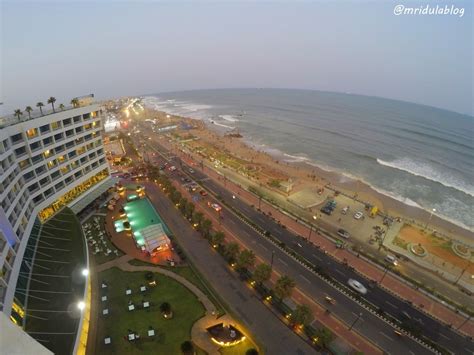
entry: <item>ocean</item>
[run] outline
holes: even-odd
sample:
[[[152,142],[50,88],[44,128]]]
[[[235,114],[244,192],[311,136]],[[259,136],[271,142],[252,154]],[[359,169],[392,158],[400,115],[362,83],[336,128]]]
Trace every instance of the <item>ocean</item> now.
[[[381,98],[349,94],[304,90],[270,89],[219,89],[188,91],[157,94],[143,97],[146,106],[174,114],[204,120],[221,131],[238,129],[246,141],[289,162],[305,161],[329,171],[336,171],[347,177],[361,180],[379,192],[392,197],[406,204],[429,210],[436,209],[435,214],[473,232],[474,222],[473,214],[474,198],[474,117],[432,107]]]

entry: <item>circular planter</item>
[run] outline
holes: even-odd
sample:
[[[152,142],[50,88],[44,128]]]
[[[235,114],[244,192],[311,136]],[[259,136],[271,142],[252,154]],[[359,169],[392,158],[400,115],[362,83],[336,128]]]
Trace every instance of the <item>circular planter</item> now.
[[[460,257],[465,259],[469,259],[471,256],[471,252],[472,252],[471,248],[465,245],[458,242],[453,242],[451,246],[452,249],[455,254]]]
[[[408,250],[409,250],[415,255],[419,257],[424,257],[428,254],[425,248],[422,246],[418,244],[416,244],[410,243],[408,246]]]

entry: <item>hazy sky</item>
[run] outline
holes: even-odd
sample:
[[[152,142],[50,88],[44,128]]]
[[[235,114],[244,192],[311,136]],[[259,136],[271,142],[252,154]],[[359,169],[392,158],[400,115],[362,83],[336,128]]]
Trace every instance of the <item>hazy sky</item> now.
[[[302,88],[356,93],[417,102],[473,115],[473,7],[471,1],[453,1],[442,3],[465,8],[463,17],[452,15],[425,16],[393,15],[396,4],[415,7],[437,4],[429,1],[419,2],[401,0],[364,2],[358,1],[243,1],[239,2],[221,1],[67,1],[45,1],[0,0],[2,14],[0,100],[4,102],[4,114],[54,95],[61,102],[68,103],[72,97],[92,93],[101,98],[203,88],[254,87]]]

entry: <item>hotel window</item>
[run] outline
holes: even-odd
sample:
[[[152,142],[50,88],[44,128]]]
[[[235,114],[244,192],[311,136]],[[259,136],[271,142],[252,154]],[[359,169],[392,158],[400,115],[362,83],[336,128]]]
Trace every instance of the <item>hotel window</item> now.
[[[50,150],[45,150],[43,154],[44,158],[47,158],[53,155],[53,152]]]
[[[43,187],[49,183],[49,178],[47,177],[44,178],[39,181],[40,186]]]
[[[85,130],[89,130],[93,127],[92,126],[91,124],[88,124],[84,125],[84,127]]]
[[[43,133],[41,134],[46,133],[50,131],[50,128],[49,124],[45,124],[47,125],[44,125],[40,127],[40,132]]]
[[[60,170],[62,174],[67,174],[69,171],[69,167],[68,165],[63,167],[60,169]]]
[[[30,147],[31,151],[34,151],[40,148],[41,148],[41,144],[40,142],[36,142],[31,144],[30,143]]]
[[[44,146],[47,146],[53,143],[53,141],[51,137],[50,137],[43,139],[43,142]]]
[[[79,165],[78,165],[77,161],[75,161],[70,164],[70,165],[72,169],[76,169]]]
[[[47,163],[47,164],[49,168],[50,169],[54,168],[57,164],[56,160],[54,159],[50,161]]]
[[[60,156],[57,158],[57,159],[59,163],[63,163],[66,159],[66,156],[64,155]]]
[[[54,180],[58,178],[59,176],[60,178],[60,173],[61,172],[57,171],[51,174],[51,178]]]
[[[97,117],[98,113],[98,111],[95,111],[91,113],[92,118],[93,117]]]
[[[59,134],[54,135],[54,138],[56,142],[57,142],[63,139],[63,134],[61,133],[57,133]]]
[[[81,121],[81,116],[75,116],[73,119],[74,123],[77,123]]]
[[[23,139],[22,135],[21,134],[21,133],[17,134],[16,134],[11,137],[12,144],[15,144],[22,141]]]
[[[18,158],[25,154],[26,154],[26,149],[23,145],[22,147],[15,149],[15,152],[14,150],[16,157],[17,158]]]
[[[61,128],[61,123],[60,121],[56,121],[56,122],[51,123],[51,126],[53,130],[56,130]]]
[[[86,120],[90,119],[91,115],[91,113],[87,113],[83,115],[83,119]]]
[[[72,119],[70,118],[66,119],[63,120],[63,125],[66,126],[70,125],[72,123]]]
[[[28,138],[33,138],[37,136],[38,134],[38,130],[37,128],[33,128],[31,129],[30,129],[26,131]]]
[[[30,167],[30,160],[28,159],[26,159],[22,161],[19,164],[19,165],[22,170],[28,167],[29,165]]]
[[[69,137],[73,135],[74,135],[74,131],[72,128],[71,130],[67,130],[66,132],[66,136]]]
[[[85,151],[85,147],[82,147],[76,150],[76,151],[78,155],[80,155],[84,153]]]

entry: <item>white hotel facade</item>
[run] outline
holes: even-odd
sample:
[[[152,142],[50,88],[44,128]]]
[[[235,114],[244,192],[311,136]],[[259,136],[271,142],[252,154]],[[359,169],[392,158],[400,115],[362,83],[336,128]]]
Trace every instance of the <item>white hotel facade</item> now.
[[[53,215],[64,206],[69,206],[77,213],[94,197],[106,191],[113,183],[111,179],[102,141],[102,131],[103,127],[101,106],[82,99],[77,107],[64,109],[64,111],[48,112],[43,115],[29,119],[26,112],[20,119],[13,117],[0,119],[0,309],[8,318],[14,313],[21,313],[24,306],[15,296],[15,290],[20,282],[20,270],[25,253],[30,249],[27,245],[34,224],[43,222]]]

